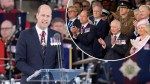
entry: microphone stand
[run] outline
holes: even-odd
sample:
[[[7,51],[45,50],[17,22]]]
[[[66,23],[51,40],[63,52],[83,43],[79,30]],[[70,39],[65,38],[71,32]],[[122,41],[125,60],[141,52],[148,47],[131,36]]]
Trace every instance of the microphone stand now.
[[[9,78],[10,84],[12,84],[11,78],[12,76],[11,67],[12,69],[12,64],[13,56],[11,48],[12,42],[15,38],[14,35],[18,33],[18,32],[17,28],[13,33],[10,38],[6,43],[5,46],[7,52],[7,47],[9,50],[9,54],[10,52],[8,65],[10,66],[9,69]]]
[[[65,84],[65,82],[63,82],[63,77],[64,79],[63,74],[64,76],[63,71],[64,70],[60,70],[63,68],[62,62],[62,58],[61,55],[62,57],[61,48],[61,43],[60,39],[57,43],[57,47],[58,55],[58,63],[59,69],[61,73],[61,77],[60,84]]]
[[[63,68],[62,61],[62,59],[61,54],[62,56],[61,51],[61,43],[59,41],[56,46],[57,46],[58,56],[58,63],[59,69]]]
[[[61,77],[60,84],[67,84],[64,82],[63,81],[64,76],[63,78],[64,73],[63,75],[63,70],[61,70],[63,67],[62,63],[62,59],[61,55],[62,57],[61,48],[61,38],[59,37],[61,37],[59,33],[56,33],[54,36],[55,41],[56,39],[56,44],[58,55],[58,66],[61,73]]]

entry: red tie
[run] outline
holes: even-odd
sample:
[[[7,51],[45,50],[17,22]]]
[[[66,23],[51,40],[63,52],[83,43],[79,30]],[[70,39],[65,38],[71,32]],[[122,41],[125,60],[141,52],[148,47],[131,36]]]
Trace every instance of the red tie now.
[[[41,42],[40,40],[41,44],[41,45],[45,46],[46,44],[45,39],[45,35],[46,35],[45,31],[41,31],[43,32],[39,35],[41,35]]]
[[[46,51],[45,53],[46,48],[45,35],[46,35],[45,31],[42,31],[41,35],[40,33],[41,37],[41,46],[43,55],[45,56],[45,55]]]

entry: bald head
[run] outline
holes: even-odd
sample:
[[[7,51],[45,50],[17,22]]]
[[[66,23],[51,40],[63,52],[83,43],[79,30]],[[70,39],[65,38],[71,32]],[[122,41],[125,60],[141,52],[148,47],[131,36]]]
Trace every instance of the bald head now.
[[[44,4],[40,6],[39,5],[38,12],[39,14],[41,11],[46,9],[47,11],[51,11],[52,13],[52,10],[50,6],[45,4]]]
[[[2,22],[1,27],[1,34],[2,38],[6,41],[11,37],[15,29],[14,27],[13,29],[13,25],[11,21],[7,20],[6,20]]]

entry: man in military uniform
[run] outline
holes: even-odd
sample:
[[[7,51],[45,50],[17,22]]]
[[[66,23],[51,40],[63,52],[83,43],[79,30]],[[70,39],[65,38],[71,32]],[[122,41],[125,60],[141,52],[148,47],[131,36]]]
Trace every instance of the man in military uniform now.
[[[114,18],[115,19],[119,20],[121,23],[121,32],[127,36],[130,37],[131,34],[134,30],[133,22],[134,20],[134,16],[133,12],[130,8],[129,2],[123,1],[121,1],[118,7],[118,10],[114,13],[112,13],[112,14]]]

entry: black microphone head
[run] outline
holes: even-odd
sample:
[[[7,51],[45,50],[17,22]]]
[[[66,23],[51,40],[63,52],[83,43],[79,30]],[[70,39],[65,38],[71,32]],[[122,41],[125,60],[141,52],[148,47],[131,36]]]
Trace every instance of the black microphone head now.
[[[54,37],[56,40],[60,40],[60,36],[61,37],[59,33],[55,33],[54,36]]]
[[[55,33],[54,35],[54,39],[56,40],[53,42],[57,44],[55,45],[61,45],[61,35],[59,33]]]

